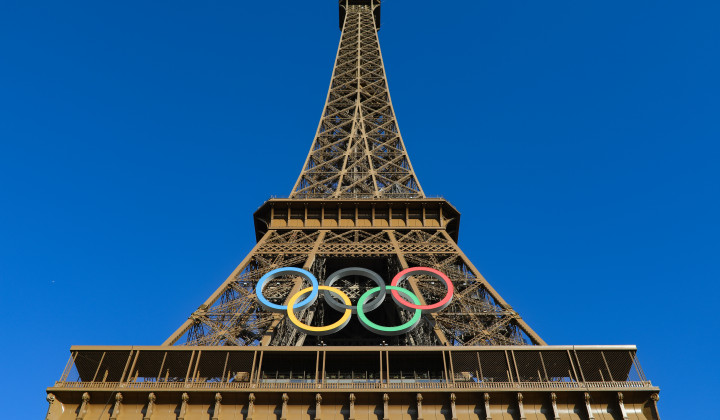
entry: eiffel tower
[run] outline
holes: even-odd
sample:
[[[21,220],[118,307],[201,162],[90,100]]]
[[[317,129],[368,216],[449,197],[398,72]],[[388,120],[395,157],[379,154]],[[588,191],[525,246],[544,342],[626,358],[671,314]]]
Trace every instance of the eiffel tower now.
[[[67,367],[54,387],[48,388],[48,419],[108,418],[113,419],[296,419],[305,418],[452,419],[618,419],[627,418],[658,419],[658,389],[648,381],[638,363],[635,346],[548,346],[477,270],[457,244],[460,214],[447,200],[426,196],[414,171],[393,110],[379,42],[381,0],[339,0],[341,38],[323,112],[309,152],[288,199],[269,199],[253,214],[257,244],[215,292],[161,345],[156,347],[73,346]]]

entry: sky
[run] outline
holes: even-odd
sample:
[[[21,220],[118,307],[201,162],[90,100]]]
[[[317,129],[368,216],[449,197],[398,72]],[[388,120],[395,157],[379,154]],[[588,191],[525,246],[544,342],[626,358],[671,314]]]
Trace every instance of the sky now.
[[[446,197],[462,214],[459,245],[491,284],[548,344],[635,344],[647,377],[659,388],[662,419],[713,418],[711,382],[720,374],[717,355],[720,212],[720,122],[720,3],[713,1],[518,1],[459,0],[450,2],[388,0],[383,3],[380,39],[395,110],[412,163],[426,195]],[[72,345],[160,345],[225,279],[254,244],[252,213],[270,196],[288,196],[309,150],[326,95],[339,36],[336,2],[129,1],[124,2],[4,0],[0,7],[0,299],[4,314],[3,377],[0,394],[6,414],[19,418],[42,418],[46,412],[45,389],[59,378]]]

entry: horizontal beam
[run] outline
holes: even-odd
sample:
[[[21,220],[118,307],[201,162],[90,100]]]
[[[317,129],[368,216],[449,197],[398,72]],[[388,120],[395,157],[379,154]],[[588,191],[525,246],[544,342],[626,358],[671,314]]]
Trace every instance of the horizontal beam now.
[[[500,350],[527,351],[554,351],[577,350],[593,351],[612,350],[637,351],[637,345],[523,345],[515,345],[511,346],[459,346],[453,347],[423,346],[399,346],[395,347],[389,346],[323,346],[321,350],[329,352],[362,352],[385,351],[390,352],[425,351],[429,352],[450,351],[495,351]],[[75,345],[70,347],[70,351],[105,351],[116,350],[123,351],[137,350],[160,351],[189,351],[198,350],[209,351],[216,350],[220,351],[243,352],[265,351],[300,352],[317,351],[317,347],[275,346],[255,346],[239,347],[217,346],[99,346]]]
[[[258,241],[268,230],[295,229],[445,229],[453,240],[457,241],[459,228],[460,214],[447,200],[435,198],[436,199],[398,200],[385,199],[351,200],[308,199],[271,199],[264,203],[254,214],[256,237]]]

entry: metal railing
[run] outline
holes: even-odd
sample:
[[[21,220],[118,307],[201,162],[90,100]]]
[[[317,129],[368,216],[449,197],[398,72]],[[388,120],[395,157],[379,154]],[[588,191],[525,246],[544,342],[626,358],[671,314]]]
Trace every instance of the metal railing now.
[[[265,389],[282,390],[325,389],[345,389],[350,390],[373,389],[406,389],[410,390],[421,389],[453,389],[457,390],[470,389],[478,390],[549,389],[613,389],[617,388],[630,389],[644,388],[653,386],[649,381],[607,382],[464,382],[457,383],[447,382],[386,383],[294,383],[290,382],[280,383],[276,382],[251,384],[247,382],[115,382],[65,382],[57,381],[54,387],[68,389],[97,389],[152,390],[192,389],[201,390]]]

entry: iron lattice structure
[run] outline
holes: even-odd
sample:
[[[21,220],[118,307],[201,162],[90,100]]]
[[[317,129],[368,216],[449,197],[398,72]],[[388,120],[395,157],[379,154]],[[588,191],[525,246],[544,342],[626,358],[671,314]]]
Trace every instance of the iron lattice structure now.
[[[637,359],[635,346],[547,346],[486,281],[457,245],[460,213],[444,199],[425,197],[413,170],[394,117],[377,37],[380,11],[379,0],[340,0],[341,38],[331,84],[320,124],[301,174],[289,198],[268,200],[254,214],[257,244],[219,288],[160,346],[74,346],[60,379],[47,389],[47,420],[127,419],[148,420],[195,420],[406,419],[496,420],[505,419],[658,419],[659,389],[645,377]],[[345,293],[354,304],[376,284],[358,275],[334,276],[340,268],[357,267],[371,270],[385,282],[406,268],[427,267],[441,271],[452,281],[455,292],[448,307],[425,316],[416,328],[400,336],[380,336],[363,328],[354,315],[342,329],[321,337],[306,335],[293,327],[283,314],[264,310],[274,304],[288,305],[291,297],[309,284],[292,269],[266,283],[263,294],[269,301],[261,305],[255,292],[259,280],[271,270],[286,267],[302,268]],[[444,303],[446,281],[418,274],[401,284],[423,304]],[[341,317],[319,293],[316,303],[295,314],[303,324],[328,326]],[[387,298],[367,315],[385,327],[403,324],[413,317]]]
[[[375,16],[371,5],[349,5],[345,14],[342,33],[326,102],[316,135],[302,171],[291,193],[291,198],[421,198],[424,194],[410,163],[396,120],[390,97],[376,27]]]
[[[327,99],[315,138],[300,175],[288,199],[268,201],[254,214],[258,243],[218,290],[164,343],[200,346],[234,345],[238,346],[261,345],[292,346],[318,344],[317,338],[307,336],[288,325],[283,316],[263,310],[255,295],[255,285],[264,274],[278,267],[301,267],[312,272],[322,282],[332,270],[345,266],[360,266],[373,269],[389,279],[402,269],[418,266],[432,267],[448,274],[456,289],[452,304],[441,312],[427,316],[420,327],[402,336],[387,339],[357,328],[323,338],[324,342],[339,345],[376,345],[386,340],[395,345],[460,345],[464,346],[546,344],[486,281],[456,244],[460,214],[446,200],[426,198],[411,165],[392,107],[377,34],[379,26],[379,1],[341,2],[341,37]],[[265,290],[266,297],[280,305],[303,286],[301,279],[289,277],[274,280]],[[432,279],[419,276],[409,280],[412,291],[426,303],[438,302],[447,291]],[[308,325],[322,325],[333,316],[321,299],[297,315]],[[354,301],[369,287],[360,280],[350,278],[340,284]],[[385,309],[390,322],[408,320],[411,314],[394,307]]]

